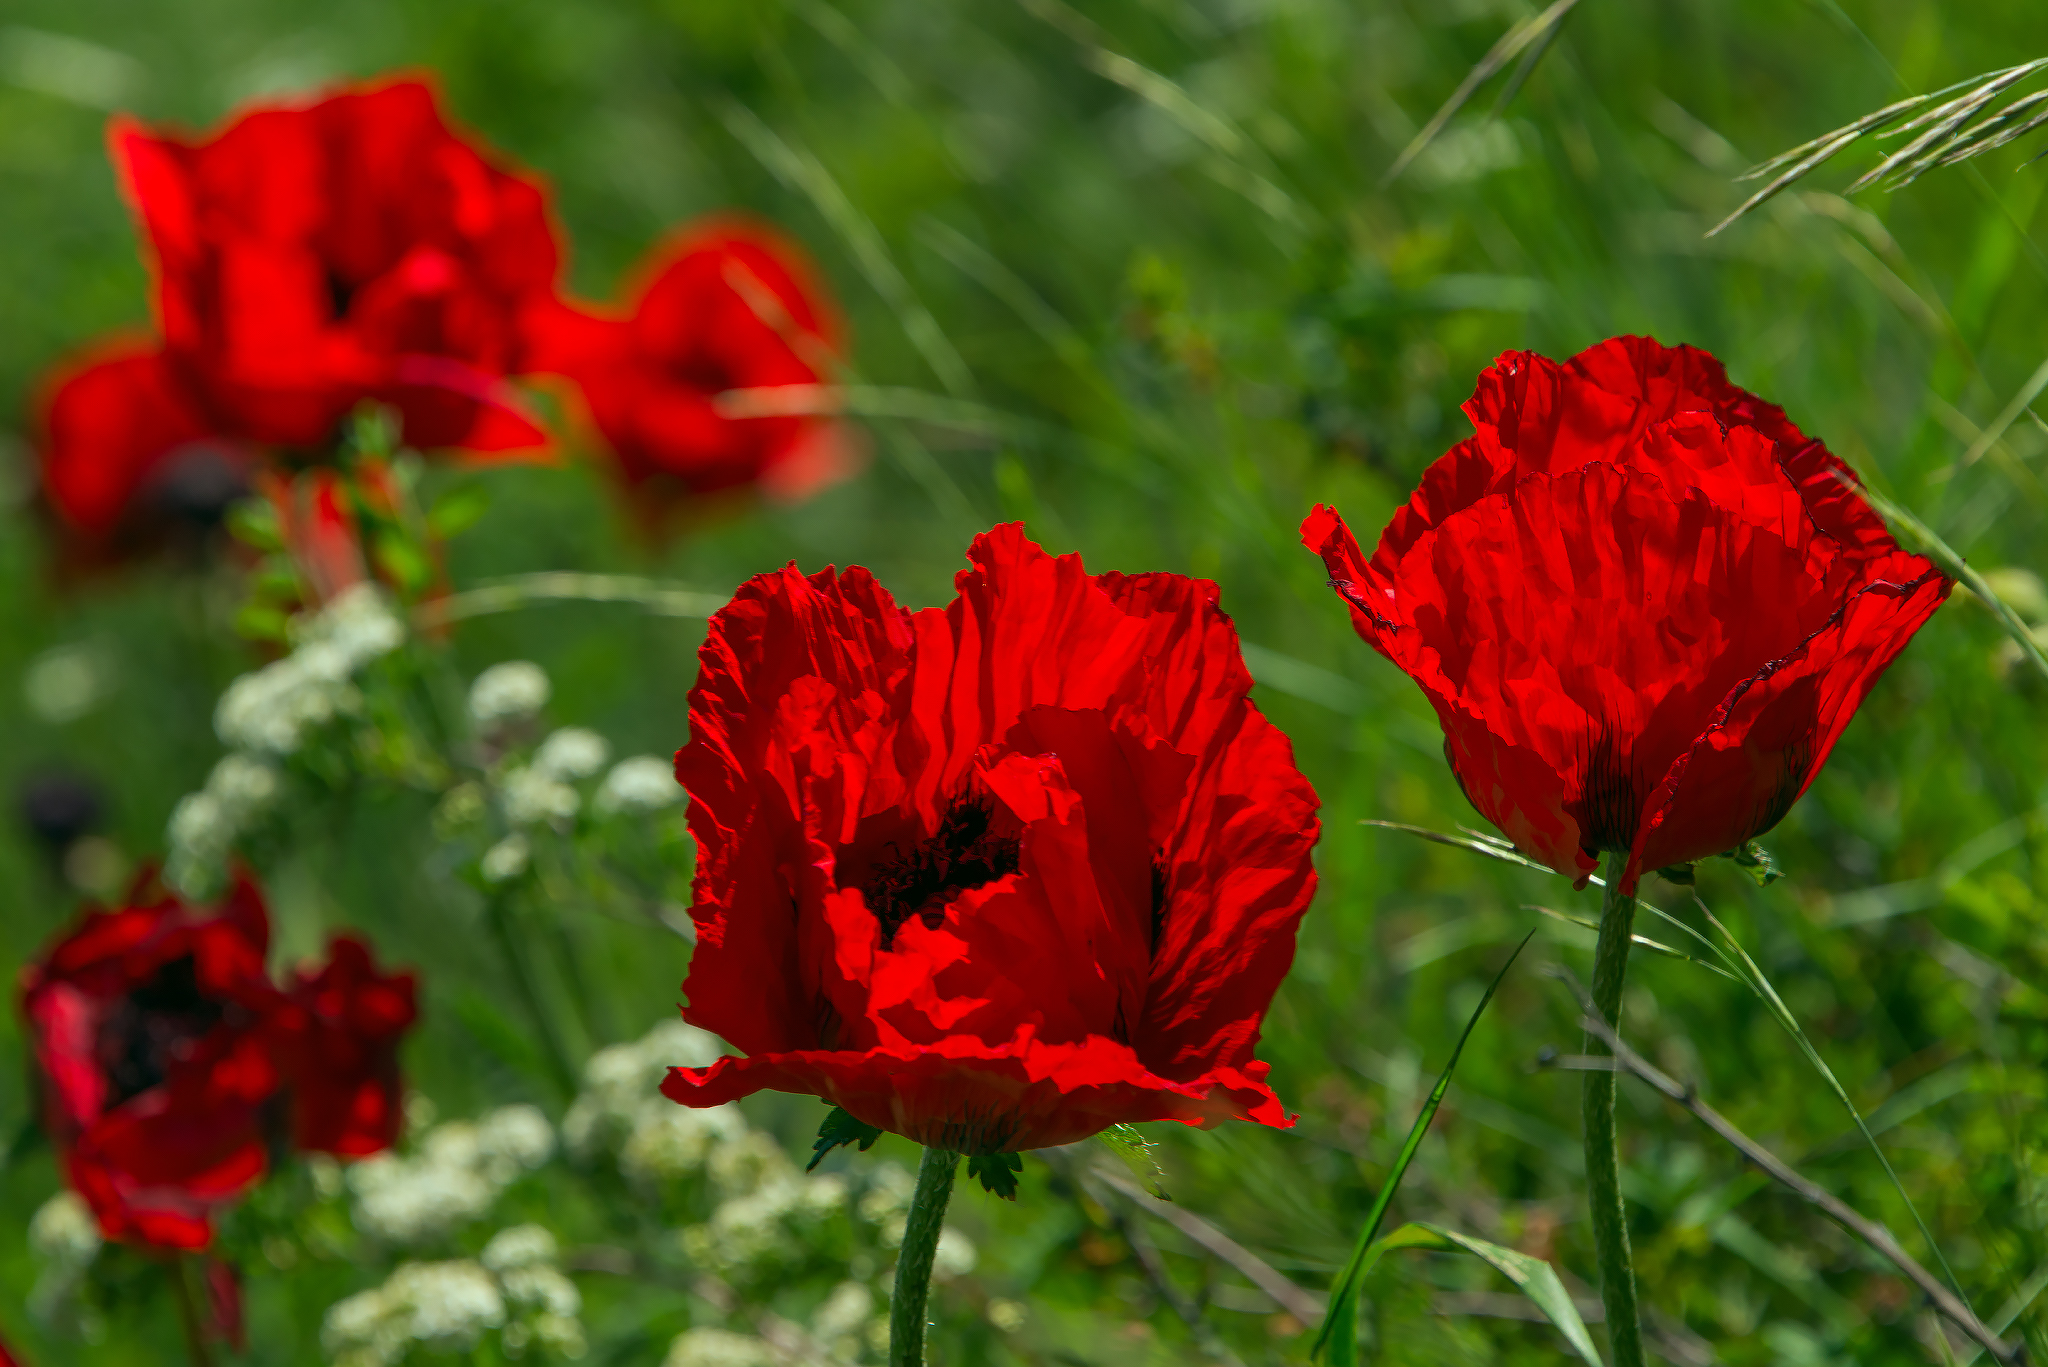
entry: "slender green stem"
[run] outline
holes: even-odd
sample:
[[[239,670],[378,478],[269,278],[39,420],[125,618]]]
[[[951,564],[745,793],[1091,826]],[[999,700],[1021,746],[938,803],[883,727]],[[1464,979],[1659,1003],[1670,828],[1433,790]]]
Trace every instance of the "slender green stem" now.
[[[927,1305],[934,1257],[961,1154],[946,1150],[927,1147],[923,1153],[898,1260],[890,1316],[890,1367],[923,1367]]]
[[[556,1075],[556,1081],[570,1097],[577,1092],[578,1070],[553,1013],[548,1006],[523,947],[521,937],[511,920],[512,912],[507,895],[499,891],[486,898],[486,920],[531,1020],[542,1037],[547,1057]]]
[[[165,1266],[185,1339],[190,1367],[213,1367],[213,1358],[207,1333],[210,1311],[202,1318],[201,1302],[193,1284],[197,1264],[189,1254],[174,1254]]]
[[[1620,1186],[1614,1111],[1617,1076],[1610,1070],[1587,1071],[1582,1098],[1583,1139],[1588,1192],[1605,1317],[1613,1367],[1644,1367],[1636,1289],[1624,1207]],[[1610,855],[1605,875],[1606,885],[1591,991],[1600,1015],[1617,1031],[1636,900],[1618,891],[1628,855],[1620,852]]]

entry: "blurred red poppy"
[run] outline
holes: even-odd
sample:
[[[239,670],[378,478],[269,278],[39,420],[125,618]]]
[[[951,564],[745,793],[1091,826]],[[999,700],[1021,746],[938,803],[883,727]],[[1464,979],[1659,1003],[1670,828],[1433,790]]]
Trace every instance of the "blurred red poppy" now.
[[[538,300],[527,320],[531,369],[565,376],[578,386],[591,419],[632,489],[653,499],[656,512],[674,499],[751,486],[781,499],[802,497],[851,471],[856,449],[847,426],[834,418],[829,386],[841,348],[840,329],[826,294],[800,248],[771,228],[745,219],[721,217],[685,228],[651,252],[626,317],[618,317],[551,299]]]
[[[215,432],[155,342],[117,336],[99,344],[47,376],[33,402],[40,439],[43,485],[51,508],[72,536],[105,549],[120,541],[149,540],[172,523],[204,528],[220,521],[229,502],[247,490],[253,452]]]
[[[269,1027],[281,999],[263,972],[268,942],[268,916],[254,883],[239,877],[218,911],[196,908],[142,883],[124,909],[89,912],[79,926],[24,972],[23,1001],[42,1084],[43,1116],[73,1186],[93,1209],[105,1236],[168,1249],[202,1249],[212,1238],[214,1213],[262,1178],[269,1164],[262,1110],[282,1084]]]
[[[1503,353],[1464,408],[1479,432],[1432,465],[1412,499],[1391,519],[1370,562],[1335,511],[1321,506],[1303,523],[1303,541],[1322,557],[1361,637],[1417,680],[1439,713],[1451,765],[1473,805],[1531,856],[1584,881],[1604,850],[1628,854],[1622,888],[1632,891],[1640,873],[1731,850],[1776,824],[1810,783],[1871,686],[1953,587],[1930,562],[1902,551],[1857,492],[1847,468],[1775,407],[1732,385],[1708,353],[1627,336],[1598,344],[1563,366],[1531,353]]]
[[[109,129],[112,156],[152,249],[158,317],[168,358],[209,425],[222,434],[263,443],[317,450],[331,440],[339,421],[363,399],[381,399],[400,411],[404,441],[423,449],[453,447],[485,454],[541,446],[545,436],[519,409],[502,377],[519,370],[518,313],[553,289],[561,255],[542,186],[448,126],[425,80],[400,79],[342,89],[310,103],[253,105],[206,139],[187,140],[118,116]]]
[[[793,566],[749,581],[712,623],[691,700],[692,740],[676,759],[700,853],[692,913],[699,930],[684,1017],[748,1052],[702,1069],[673,1069],[663,1090],[684,1105],[713,1106],[763,1088],[819,1095],[865,1122],[931,1145],[985,1154],[1073,1142],[1115,1123],[1169,1118],[1207,1126],[1229,1117],[1291,1125],[1253,1054],[1262,1016],[1293,958],[1296,927],[1313,891],[1316,794],[1295,767],[1289,742],[1247,699],[1251,681],[1213,584],[1169,574],[1088,576],[1077,556],[1050,557],[1012,524],[976,538],[949,608],[903,611],[863,568],[804,577]]]
[[[402,1124],[402,1093],[397,1053],[400,1038],[417,1018],[415,977],[410,973],[382,974],[375,969],[368,944],[357,936],[337,936],[330,945],[329,961],[316,970],[300,969],[290,989],[285,1022],[286,1054],[290,1061],[292,1142],[299,1149],[355,1158],[383,1151],[395,1143]]]

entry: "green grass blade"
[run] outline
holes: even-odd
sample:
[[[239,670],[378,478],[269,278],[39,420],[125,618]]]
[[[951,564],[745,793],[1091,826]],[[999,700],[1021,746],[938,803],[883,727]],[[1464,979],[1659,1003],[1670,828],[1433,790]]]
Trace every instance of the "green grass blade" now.
[[[1443,1251],[1462,1251],[1477,1256],[1505,1275],[1563,1334],[1577,1355],[1592,1367],[1604,1367],[1583,1319],[1553,1267],[1543,1260],[1438,1226],[1418,1223],[1406,1226],[1384,1241],[1388,1246],[1434,1247]],[[1412,1235],[1398,1246],[1393,1242],[1413,1230],[1435,1237],[1433,1243]]]
[[[1356,1353],[1355,1310],[1360,1284],[1381,1251],[1374,1244],[1396,1191],[1446,1093],[1465,1044],[1509,970],[1534,934],[1533,929],[1519,944],[1488,987],[1460,1035],[1443,1070],[1416,1119],[1372,1207],[1351,1256],[1333,1288],[1329,1309],[1310,1352],[1312,1360],[1329,1363],[1329,1367],[1351,1367]]]

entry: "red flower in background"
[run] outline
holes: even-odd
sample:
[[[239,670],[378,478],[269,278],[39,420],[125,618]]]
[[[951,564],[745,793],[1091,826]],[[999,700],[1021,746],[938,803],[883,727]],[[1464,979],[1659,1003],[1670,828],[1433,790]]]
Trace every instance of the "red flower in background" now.
[[[67,529],[86,543],[106,545],[120,539],[146,538],[170,522],[208,525],[218,521],[231,499],[246,491],[254,456],[245,445],[220,438],[155,343],[118,337],[98,345],[46,378],[32,403],[40,433],[43,484],[51,506]]]
[[[1168,574],[1088,576],[1076,556],[1050,557],[1012,524],[976,538],[950,607],[907,613],[860,567],[803,578],[794,567],[752,579],[712,621],[691,700],[692,741],[676,758],[700,852],[692,914],[699,928],[684,1017],[748,1052],[702,1069],[672,1069],[663,1091],[684,1105],[713,1106],[764,1088],[819,1095],[866,1122],[929,1144],[981,1154],[1069,1143],[1115,1123],[1170,1118],[1204,1126],[1234,1116],[1278,1126],[1290,1123],[1252,1054],[1264,1011],[1293,957],[1296,926],[1312,894],[1317,800],[1282,735],[1253,707],[1235,633],[1212,584]]]
[[[269,1164],[262,1109],[282,1084],[268,1028],[280,998],[264,973],[269,924],[260,893],[247,878],[238,878],[218,913],[200,911],[165,893],[115,911],[96,911],[24,974],[23,1003],[42,1080],[45,1123],[62,1156],[69,1181],[93,1209],[106,1236],[171,1249],[202,1249],[211,1241],[214,1213],[262,1178]]]
[[[328,965],[298,973],[289,993],[280,992],[265,974],[270,929],[260,890],[240,874],[219,909],[196,908],[142,880],[123,909],[92,911],[39,961],[24,969],[22,998],[41,1084],[44,1122],[63,1159],[67,1179],[92,1208],[106,1237],[163,1249],[199,1250],[211,1244],[215,1215],[265,1176],[287,1112],[291,1141],[300,1149],[357,1158],[389,1146],[396,1134],[400,1095],[395,1046],[415,1017],[413,977],[377,974],[360,939],[337,936]],[[217,1302],[234,1288],[215,1285]]]
[[[1776,824],[1812,780],[1875,680],[1944,599],[1952,584],[1926,560],[1903,552],[1849,482],[1848,468],[1771,405],[1732,385],[1710,354],[1629,336],[1596,345],[1563,366],[1531,353],[1503,353],[1464,408],[1479,432],[1434,463],[1367,561],[1335,510],[1319,507],[1303,524],[1303,539],[1324,561],[1361,637],[1418,681],[1445,728],[1447,755],[1470,801],[1526,853],[1584,881],[1604,850],[1627,853],[1622,890],[1632,891],[1641,872],[1731,850]]]
[[[289,993],[288,1048],[292,1077],[292,1143],[301,1150],[355,1158],[383,1151],[395,1143],[402,1124],[402,1093],[397,1054],[399,1039],[417,1018],[415,977],[411,973],[381,974],[374,967],[369,946],[357,936],[337,936],[330,945],[329,962],[316,970],[299,969]]]
[[[855,457],[847,427],[823,413],[822,393],[840,352],[839,326],[826,296],[799,247],[771,229],[744,219],[720,218],[685,229],[652,251],[626,317],[609,316],[550,299],[539,302],[528,318],[530,367],[570,378],[580,389],[589,414],[630,486],[658,495],[702,495],[750,485],[782,498],[800,497],[850,471]],[[756,391],[721,401],[727,391]]]
[[[404,79],[346,89],[304,105],[255,105],[208,138],[188,140],[118,117],[109,129],[113,158],[153,251],[157,309],[168,359],[207,424],[220,433],[261,443],[318,449],[357,402],[375,398],[398,408],[408,444],[495,452],[542,445],[545,436],[509,401],[502,377],[519,369],[518,313],[552,291],[561,256],[542,187],[447,126],[428,83]]]

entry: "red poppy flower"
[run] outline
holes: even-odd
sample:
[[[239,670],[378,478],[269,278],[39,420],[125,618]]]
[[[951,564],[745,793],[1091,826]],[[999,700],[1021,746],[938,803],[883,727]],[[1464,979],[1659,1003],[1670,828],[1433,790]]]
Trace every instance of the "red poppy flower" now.
[[[225,440],[214,431],[155,343],[118,337],[102,343],[46,378],[36,399],[44,486],[49,503],[67,530],[88,541],[106,542],[126,534],[146,536],[167,520],[213,524],[233,498],[246,491],[252,455],[240,444]]]
[[[269,923],[255,884],[239,877],[219,911],[196,909],[165,893],[147,901],[145,884],[122,910],[89,912],[78,927],[24,973],[23,1000],[43,1087],[45,1122],[63,1157],[70,1182],[93,1209],[106,1236],[169,1249],[201,1249],[211,1241],[213,1214],[264,1176],[268,1162],[261,1110],[281,1086],[268,1027],[280,998],[263,973]]]
[[[688,227],[651,253],[628,315],[621,319],[553,300],[540,301],[527,319],[532,370],[565,375],[580,387],[588,412],[631,486],[658,494],[700,495],[753,485],[777,497],[799,498],[848,472],[853,461],[849,434],[843,424],[822,413],[820,386],[827,384],[840,349],[839,329],[828,300],[799,247],[767,227],[743,219],[721,218]]]
[[[289,991],[286,1052],[291,1061],[293,1145],[301,1150],[357,1158],[386,1150],[395,1143],[402,1123],[402,1093],[397,1054],[400,1037],[416,1022],[416,981],[412,973],[382,974],[375,969],[368,944],[356,936],[338,936],[331,942],[329,961],[316,970],[299,970]]]
[[[865,1122],[931,1145],[984,1154],[1069,1143],[1115,1123],[1170,1118],[1208,1126],[1230,1116],[1290,1125],[1253,1054],[1262,1015],[1293,957],[1296,925],[1312,894],[1317,800],[1284,738],[1247,699],[1251,682],[1213,584],[1167,574],[1088,576],[1077,556],[1050,557],[1011,524],[976,538],[949,608],[906,612],[860,567],[803,577],[794,567],[752,579],[712,621],[691,700],[692,741],[676,758],[700,852],[692,914],[700,931],[683,1016],[747,1052],[701,1069],[673,1069],[663,1091],[684,1105],[713,1106],[764,1088],[819,1095]]]
[[[1584,882],[1603,850],[1627,852],[1623,890],[1633,890],[1639,873],[1730,850],[1775,825],[1810,783],[1876,679],[1952,587],[1927,560],[1903,552],[1857,492],[1846,467],[1772,406],[1732,385],[1712,355],[1627,336],[1597,345],[1562,366],[1531,353],[1503,353],[1464,408],[1479,432],[1432,465],[1411,501],[1394,515],[1369,563],[1335,510],[1319,507],[1302,525],[1305,544],[1322,556],[1361,636],[1416,680],[1439,712],[1450,762],[1471,802],[1528,854]]]
[[[158,314],[168,355],[217,431],[258,442],[317,449],[354,404],[371,397],[397,406],[409,444],[490,452],[541,445],[544,436],[513,404],[501,377],[518,369],[517,315],[530,299],[552,292],[560,255],[542,187],[447,126],[425,81],[406,79],[345,89],[306,105],[255,105],[209,137],[189,141],[119,116],[109,128],[112,155],[153,250]]]

